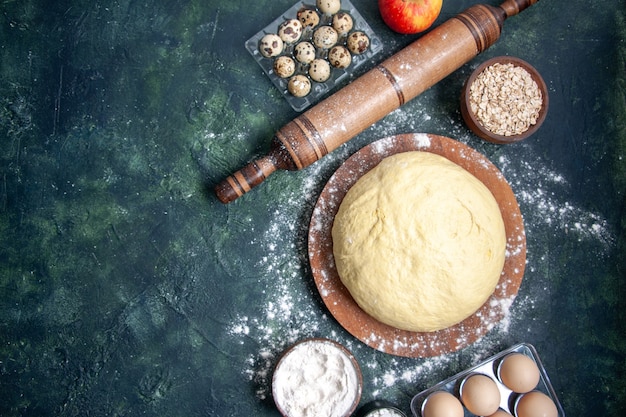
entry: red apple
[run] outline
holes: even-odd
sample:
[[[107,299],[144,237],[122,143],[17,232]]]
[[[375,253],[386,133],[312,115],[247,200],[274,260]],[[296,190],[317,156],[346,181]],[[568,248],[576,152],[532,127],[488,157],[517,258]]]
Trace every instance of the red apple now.
[[[378,0],[379,10],[383,20],[390,28],[396,32],[403,34],[414,34],[424,31],[430,27],[439,15],[442,7],[442,0]]]

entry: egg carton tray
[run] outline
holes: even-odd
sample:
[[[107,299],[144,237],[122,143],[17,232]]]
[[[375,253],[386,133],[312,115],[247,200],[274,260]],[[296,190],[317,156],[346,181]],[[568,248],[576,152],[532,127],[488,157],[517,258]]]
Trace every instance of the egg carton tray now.
[[[480,373],[488,376],[494,380],[500,392],[501,402],[499,407],[514,416],[514,408],[515,400],[521,395],[514,392],[501,383],[496,375],[498,366],[504,357],[511,353],[520,353],[525,355],[532,359],[536,364],[540,373],[540,380],[535,390],[542,392],[552,399],[557,409],[559,417],[565,417],[564,411],[551,384],[550,380],[546,371],[542,364],[535,348],[531,344],[525,343],[520,343],[489,358],[471,368],[463,371],[419,393],[412,398],[411,405],[411,411],[414,417],[422,417],[422,405],[428,396],[437,391],[446,391],[460,398],[459,389],[461,383],[465,377],[475,373]],[[475,416],[464,407],[464,417]]]
[[[325,15],[317,9],[314,0],[312,4],[305,1],[298,2],[244,43],[246,48],[294,110],[301,111],[314,104],[323,96],[352,75],[365,64],[372,62],[372,58],[378,54],[383,48],[383,44],[362,16],[349,0],[341,0],[341,7],[340,12],[347,12],[353,18],[353,29],[349,32],[360,31],[366,34],[370,40],[370,45],[367,51],[358,55],[352,55],[352,64],[344,69],[332,68],[330,78],[322,83],[312,81],[311,93],[304,97],[295,97],[287,89],[288,79],[279,78],[273,71],[273,59],[264,57],[259,50],[259,42],[266,34],[277,33],[279,25],[286,20],[297,18],[297,12],[303,8],[316,10],[320,16],[319,26],[332,24],[332,16]],[[307,75],[309,65],[297,64],[295,75],[299,74]],[[313,30],[305,30],[300,41],[311,41]],[[292,55],[294,45],[287,45],[281,55]],[[317,50],[316,57],[325,57],[327,51]],[[338,40],[337,45],[345,45],[345,35]]]

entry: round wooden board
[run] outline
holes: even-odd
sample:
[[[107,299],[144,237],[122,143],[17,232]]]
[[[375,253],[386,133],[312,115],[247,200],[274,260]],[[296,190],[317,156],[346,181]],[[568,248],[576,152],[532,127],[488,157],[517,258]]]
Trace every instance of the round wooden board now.
[[[381,139],[363,148],[349,158],[330,178],[317,201],[309,227],[308,249],[312,273],[319,292],[326,306],[338,322],[352,335],[370,347],[390,354],[407,357],[430,357],[457,351],[473,343],[484,335],[504,318],[520,287],[524,273],[526,258],[526,241],[523,220],[517,201],[508,183],[501,173],[484,155],[453,139],[429,134],[404,134]],[[495,291],[479,310],[458,324],[436,332],[411,332],[392,327],[378,321],[363,311],[356,303],[340,280],[334,263],[331,231],[334,218],[345,195],[361,176],[373,168],[385,157],[406,151],[423,151],[438,154],[461,166],[480,180],[490,189],[499,205],[504,221],[507,238],[506,256],[503,271]]]

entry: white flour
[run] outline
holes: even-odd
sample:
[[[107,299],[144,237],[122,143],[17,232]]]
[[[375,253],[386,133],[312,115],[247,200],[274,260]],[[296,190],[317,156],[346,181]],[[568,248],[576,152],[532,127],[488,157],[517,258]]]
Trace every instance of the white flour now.
[[[298,344],[282,358],[274,374],[273,391],[275,401],[288,416],[317,417],[340,417],[346,415],[352,407],[360,392],[357,371],[347,355],[339,348],[329,342],[310,340]]]
[[[367,413],[367,417],[401,417],[401,414],[400,414],[396,411],[392,409],[380,409],[368,414]]]

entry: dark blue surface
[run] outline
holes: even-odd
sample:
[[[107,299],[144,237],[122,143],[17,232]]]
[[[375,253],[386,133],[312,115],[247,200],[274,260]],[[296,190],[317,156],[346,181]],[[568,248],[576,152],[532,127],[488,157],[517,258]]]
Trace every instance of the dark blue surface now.
[[[296,115],[244,48],[244,42],[291,5],[289,1],[114,1],[5,1],[0,7],[0,231],[0,416],[203,416],[278,415],[269,395],[269,377],[278,355],[293,342],[309,336],[327,337],[345,344],[359,360],[364,376],[362,405],[376,398],[389,401],[406,411],[414,394],[521,341],[535,345],[568,416],[622,416],[626,408],[625,250],[626,134],[626,16],[624,2],[543,0],[507,22],[500,40],[488,51],[303,172],[277,172],[259,188],[230,205],[221,205],[213,195],[212,187],[251,158],[266,151],[272,134]],[[452,137],[484,153],[505,175],[517,197],[527,227],[528,263],[520,292],[504,322],[476,344],[457,353],[429,359],[398,358],[367,347],[345,332],[330,316],[317,293],[308,266],[306,238],[314,200],[332,173],[348,156],[375,139],[406,132],[426,132]],[[464,80],[479,63],[495,55],[516,55],[538,68],[550,90],[550,112],[539,133],[523,142],[505,146],[488,144],[473,136],[461,121],[458,99]],[[375,1],[351,0],[385,44],[381,60],[416,38],[391,33],[381,21]],[[474,1],[445,1],[439,23],[470,6]]]

